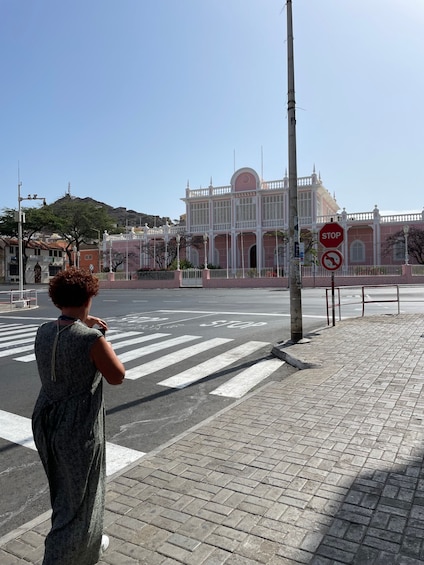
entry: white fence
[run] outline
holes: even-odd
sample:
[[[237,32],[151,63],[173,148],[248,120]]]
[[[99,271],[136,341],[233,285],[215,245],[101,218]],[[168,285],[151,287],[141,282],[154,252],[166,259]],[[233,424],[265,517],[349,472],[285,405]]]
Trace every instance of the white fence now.
[[[33,308],[38,306],[37,297],[37,290],[33,289],[29,289],[27,290],[23,290],[22,292],[18,290],[0,291],[0,310],[12,310],[16,308]]]

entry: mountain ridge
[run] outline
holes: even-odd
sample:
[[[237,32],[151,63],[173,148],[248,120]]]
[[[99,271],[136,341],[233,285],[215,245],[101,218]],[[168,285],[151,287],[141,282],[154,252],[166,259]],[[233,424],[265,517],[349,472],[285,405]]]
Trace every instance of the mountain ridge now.
[[[86,203],[106,209],[109,216],[115,220],[117,226],[124,226],[128,223],[131,226],[143,226],[147,223],[151,227],[164,225],[167,220],[169,224],[173,224],[169,217],[162,217],[144,213],[123,207],[114,207],[106,203],[94,199],[90,197],[84,197],[84,198],[73,196],[65,195],[54,202],[53,204],[65,202],[67,198],[70,198],[75,201]]]

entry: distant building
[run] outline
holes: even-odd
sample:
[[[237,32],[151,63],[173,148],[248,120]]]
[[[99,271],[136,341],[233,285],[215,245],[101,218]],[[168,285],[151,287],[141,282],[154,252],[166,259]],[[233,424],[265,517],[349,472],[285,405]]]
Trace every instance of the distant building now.
[[[24,261],[25,277],[26,284],[36,284],[47,283],[51,277],[64,268],[65,262],[64,242],[47,242],[35,240],[31,240],[26,245]],[[18,238],[12,238],[4,237],[0,239],[0,280],[7,283],[19,283]]]

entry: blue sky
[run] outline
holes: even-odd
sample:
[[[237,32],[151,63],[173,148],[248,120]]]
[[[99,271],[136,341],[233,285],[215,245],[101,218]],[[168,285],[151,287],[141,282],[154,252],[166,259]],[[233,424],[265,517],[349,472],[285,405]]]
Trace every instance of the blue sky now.
[[[176,218],[186,210],[182,201],[188,181],[192,189],[214,185],[228,185],[235,168],[252,167],[267,180],[281,179],[287,166],[286,0],[0,0],[0,208],[17,206],[18,163],[23,195],[36,193],[51,202],[65,194],[70,181],[72,194],[147,213]],[[424,165],[424,39],[424,0],[293,0],[296,79],[298,176],[308,176],[316,165],[325,186],[349,212],[371,211],[376,203],[382,211],[422,210],[424,203],[422,180]]]

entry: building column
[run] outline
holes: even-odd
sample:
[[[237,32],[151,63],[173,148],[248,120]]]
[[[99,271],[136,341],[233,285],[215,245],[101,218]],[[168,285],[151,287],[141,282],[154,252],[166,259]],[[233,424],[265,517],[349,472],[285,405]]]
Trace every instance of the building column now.
[[[260,276],[261,271],[263,267],[263,257],[262,234],[262,230],[257,228],[256,233],[256,253],[257,271]]]
[[[373,266],[381,266],[381,236],[380,213],[376,204],[373,213],[374,218],[373,223]]]
[[[237,235],[235,230],[231,230],[231,267],[233,274],[234,274],[237,268]]]

